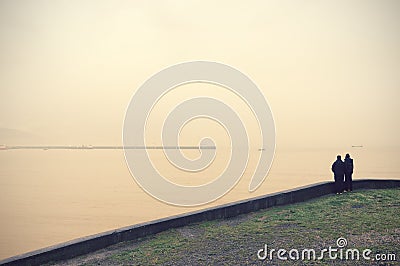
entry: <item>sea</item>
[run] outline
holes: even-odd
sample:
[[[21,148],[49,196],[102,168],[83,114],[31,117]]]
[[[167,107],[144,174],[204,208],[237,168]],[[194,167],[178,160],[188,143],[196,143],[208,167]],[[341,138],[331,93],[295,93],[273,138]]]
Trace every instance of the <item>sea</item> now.
[[[400,148],[343,147],[339,148],[283,148],[277,147],[273,163],[268,175],[260,187],[251,194],[248,190],[249,183],[258,161],[260,150],[256,148],[249,149],[250,159],[244,173],[237,185],[222,197],[211,203],[195,207],[182,207],[164,203],[147,194],[135,181],[127,166],[123,150],[69,149],[53,150],[0,150],[0,259],[6,258],[82,237],[126,226],[223,204],[315,183],[334,180],[330,168],[338,153],[343,156],[349,152],[354,160],[355,170],[353,179],[375,178],[380,179],[400,179]],[[220,152],[225,159],[213,162],[218,166],[209,168],[205,174],[197,173],[192,178],[186,173],[180,174],[168,166],[163,150],[153,150],[151,156],[167,177],[169,174],[174,181],[189,184],[195,184],[215,179],[224,168],[221,164],[226,163],[227,152]],[[196,157],[196,151],[187,151],[188,155]]]

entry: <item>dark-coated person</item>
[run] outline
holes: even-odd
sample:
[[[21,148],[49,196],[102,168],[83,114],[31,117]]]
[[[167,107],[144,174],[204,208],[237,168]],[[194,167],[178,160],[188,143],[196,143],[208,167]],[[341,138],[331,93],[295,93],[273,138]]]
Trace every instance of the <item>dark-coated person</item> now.
[[[353,160],[350,156],[349,154],[346,154],[344,162],[345,166],[345,178],[344,189],[349,192],[353,191],[352,190],[352,176],[354,168]]]
[[[343,191],[344,180],[345,170],[345,165],[341,158],[341,155],[337,155],[337,160],[333,163],[331,168],[333,173],[334,173],[335,186],[335,190],[336,194],[341,194]]]

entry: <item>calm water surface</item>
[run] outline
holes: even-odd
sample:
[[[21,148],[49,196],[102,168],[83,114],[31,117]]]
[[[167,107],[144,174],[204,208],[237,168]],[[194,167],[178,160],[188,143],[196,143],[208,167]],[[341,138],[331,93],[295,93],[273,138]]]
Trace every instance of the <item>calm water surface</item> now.
[[[127,168],[122,150],[10,150],[0,151],[0,259],[23,253],[73,239],[137,223],[256,196],[317,182],[332,180],[330,166],[338,153],[344,154],[349,151],[355,160],[355,171],[354,178],[400,178],[400,149],[379,149],[357,148],[330,150],[280,150],[278,147],[274,162],[268,177],[256,192],[250,194],[247,189],[259,152],[256,148],[251,153],[248,167],[239,184],[225,196],[209,205],[193,208],[169,206],[156,200],[142,191],[132,178]],[[176,181],[183,183],[200,183],[215,178],[218,173],[223,170],[227,156],[219,156],[225,159],[215,161],[216,166],[209,169],[207,173],[187,178],[185,173],[176,173],[165,165],[162,151],[154,151],[152,155],[167,175],[173,176]]]

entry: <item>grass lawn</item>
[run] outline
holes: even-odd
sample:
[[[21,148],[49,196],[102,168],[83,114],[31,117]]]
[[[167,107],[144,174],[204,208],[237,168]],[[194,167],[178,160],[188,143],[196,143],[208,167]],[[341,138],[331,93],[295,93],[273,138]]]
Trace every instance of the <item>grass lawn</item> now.
[[[133,241],[118,244],[97,252],[59,263],[61,265],[199,265],[304,265],[400,265],[400,189],[384,189],[382,190],[362,190],[340,195],[331,195],[301,203],[267,209],[229,219],[204,222],[162,232],[155,235]],[[347,246],[342,249],[360,249],[360,260],[330,260],[327,252],[322,260],[290,260],[288,253],[292,249],[297,249],[301,253],[303,249],[315,249],[318,258],[322,249],[331,247],[337,249],[336,240],[341,237],[347,239]],[[278,260],[276,251],[273,255],[273,259],[260,260],[257,256],[258,250],[263,249],[266,243],[269,249],[285,249],[288,260]],[[384,254],[395,254],[397,261],[388,261],[382,262],[363,260],[361,252],[367,248],[371,250],[369,257],[373,259],[377,253]]]

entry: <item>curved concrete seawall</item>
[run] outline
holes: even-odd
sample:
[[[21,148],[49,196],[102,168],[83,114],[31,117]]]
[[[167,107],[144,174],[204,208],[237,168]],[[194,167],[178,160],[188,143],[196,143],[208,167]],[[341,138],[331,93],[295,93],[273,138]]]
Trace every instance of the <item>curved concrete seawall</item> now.
[[[172,228],[180,227],[192,223],[204,221],[231,217],[271,207],[305,201],[314,198],[333,193],[333,182],[323,182],[267,195],[231,203],[185,214],[170,217],[126,227],[78,239],[35,251],[10,258],[0,261],[0,265],[39,265],[54,261],[67,259],[92,252],[120,242],[132,240],[157,233]],[[353,181],[353,189],[379,189],[400,187],[400,180],[384,180],[365,179]]]

